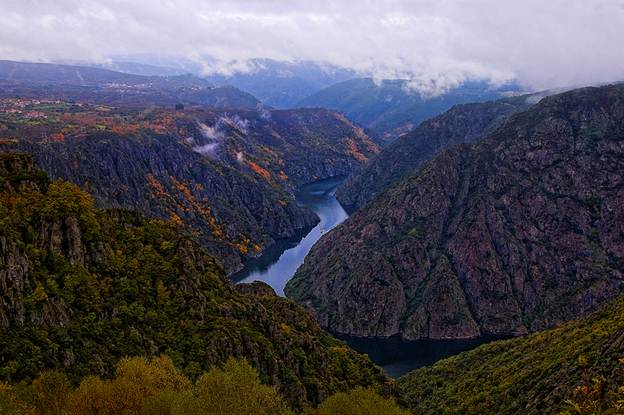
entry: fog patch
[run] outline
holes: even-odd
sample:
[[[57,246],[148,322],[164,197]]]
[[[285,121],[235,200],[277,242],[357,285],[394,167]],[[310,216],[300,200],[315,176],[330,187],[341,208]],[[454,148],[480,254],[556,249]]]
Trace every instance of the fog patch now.
[[[192,147],[192,150],[204,156],[214,157],[216,154],[217,147],[219,146],[219,143],[208,143],[210,144],[206,144]]]

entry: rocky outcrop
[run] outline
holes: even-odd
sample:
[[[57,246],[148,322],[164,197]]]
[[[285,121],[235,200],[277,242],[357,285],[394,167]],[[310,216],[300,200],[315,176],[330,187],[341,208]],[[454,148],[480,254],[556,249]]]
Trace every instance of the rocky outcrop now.
[[[397,334],[408,340],[424,338],[441,339],[475,337],[481,335],[517,335],[553,326],[585,314],[624,290],[624,240],[622,214],[624,199],[624,91],[623,85],[581,89],[543,99],[539,104],[514,116],[478,143],[454,146],[423,166],[419,171],[391,187],[318,242],[286,288],[286,294],[313,310],[321,324],[333,331],[356,336],[389,336]]]
[[[269,285],[261,281],[255,281],[250,283],[240,283],[235,285],[235,289],[240,293],[244,295],[248,295],[257,297],[261,297],[266,296],[273,297],[277,296],[273,288]]]
[[[373,158],[360,170],[349,176],[337,190],[336,197],[344,205],[356,208],[364,205],[387,188],[418,169],[422,164],[430,160],[444,150],[454,145],[472,142],[492,131],[513,114],[528,107],[527,98],[523,96],[491,102],[457,105],[440,115],[423,122],[416,128],[390,144],[377,156]]]
[[[98,207],[136,209],[151,217],[171,218],[185,225],[222,264],[229,273],[241,269],[243,258],[258,255],[277,239],[290,237],[302,229],[313,226],[318,219],[310,210],[297,206],[294,193],[299,186],[311,181],[349,174],[378,152],[378,148],[362,131],[340,115],[328,110],[307,110],[271,111],[264,109],[228,111],[211,109],[192,109],[183,111],[153,110],[147,112],[98,107],[57,104],[60,108],[43,115],[39,132],[26,128],[18,116],[8,125],[21,137],[0,146],[33,154],[41,167],[54,178],[69,180],[88,190],[94,197]],[[58,119],[63,117],[76,123],[74,130],[64,133],[62,140],[41,139],[56,131],[71,128]]]

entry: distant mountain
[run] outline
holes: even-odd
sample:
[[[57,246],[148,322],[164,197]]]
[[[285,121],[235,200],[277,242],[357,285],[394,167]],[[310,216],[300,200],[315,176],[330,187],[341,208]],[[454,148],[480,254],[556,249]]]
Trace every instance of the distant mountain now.
[[[182,87],[211,87],[210,83],[202,78],[191,76],[173,76],[169,77],[155,76],[145,76],[119,72],[96,67],[68,65],[49,63],[34,63],[0,60],[0,80],[19,83],[33,83],[49,85],[101,86],[107,84],[124,84],[130,86],[157,87],[163,88]]]
[[[132,208],[152,217],[171,218],[186,226],[221,263],[228,272],[240,269],[243,258],[257,255],[277,239],[293,236],[297,231],[314,225],[317,219],[312,212],[296,205],[294,194],[298,186],[316,180],[351,173],[378,152],[378,148],[362,131],[341,115],[326,109],[270,110],[263,108],[251,110],[232,110],[196,108],[175,111],[163,108],[123,108],[42,100],[7,99],[0,103],[0,149],[32,153],[41,167],[53,177],[77,183],[92,193],[99,207]]]
[[[261,103],[256,98],[233,87],[213,87],[207,80],[189,74],[172,76],[144,76],[118,72],[95,67],[40,63],[28,63],[8,61],[0,61],[0,96],[34,98],[40,97],[117,105],[163,105],[170,106],[178,103],[230,108],[255,108]]]
[[[364,205],[391,185],[417,170],[420,166],[451,146],[474,141],[498,127],[513,114],[529,107],[533,96],[521,96],[483,103],[459,104],[442,114],[421,123],[417,128],[403,135],[387,146],[363,168],[348,177],[339,188],[336,194],[339,201],[344,205],[356,208]]]
[[[345,81],[328,87],[300,101],[298,105],[304,107],[323,107],[337,110],[345,113],[347,117],[370,131],[372,136],[379,144],[384,145],[392,141],[401,134],[409,131],[425,120],[446,111],[454,105],[464,103],[494,100],[502,97],[509,91],[518,92],[517,86],[493,87],[485,82],[467,82],[460,86],[440,95],[426,98],[416,91],[410,90],[406,80],[385,80],[378,83],[369,78],[359,78]]]
[[[102,68],[126,73],[147,76],[176,76],[189,74],[190,71],[179,68],[175,68],[151,65],[132,62],[117,61],[113,61],[109,63],[98,65]]]
[[[216,85],[232,85],[257,97],[266,104],[278,108],[292,108],[298,106],[301,100],[329,86],[355,77],[355,72],[347,69],[304,61],[291,63],[265,59],[255,59],[249,63],[252,68],[249,72],[240,72],[229,76],[219,75],[206,75],[205,78]]]
[[[586,314],[624,291],[624,145],[624,85],[595,88],[586,88],[548,97],[524,111],[518,113],[479,141],[450,147],[407,177],[391,186],[318,241],[284,291],[287,295],[313,310],[322,325],[335,332],[358,336],[400,336],[406,340],[474,338],[483,335],[519,335],[551,327]]]
[[[432,366],[414,371],[399,379],[397,383],[399,393],[415,414],[481,415],[498,414],[520,414],[531,415],[554,414],[620,414],[624,397],[624,299],[620,298],[584,319],[566,324],[557,329],[541,332],[525,337],[491,343],[439,362]]]

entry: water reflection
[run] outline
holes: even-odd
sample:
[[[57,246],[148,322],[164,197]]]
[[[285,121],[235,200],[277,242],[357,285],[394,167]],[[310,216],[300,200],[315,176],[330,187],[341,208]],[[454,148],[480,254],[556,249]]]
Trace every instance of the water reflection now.
[[[248,261],[244,269],[233,275],[232,279],[238,283],[243,282],[262,281],[272,286],[278,295],[283,296],[283,291],[287,282],[292,277],[299,266],[303,264],[304,259],[316,241],[324,234],[345,220],[349,216],[335,197],[335,191],[338,185],[342,182],[343,178],[332,178],[305,185],[300,191],[297,196],[298,203],[308,207],[318,215],[320,222],[306,234],[286,240],[281,241],[266,251],[260,258]]]

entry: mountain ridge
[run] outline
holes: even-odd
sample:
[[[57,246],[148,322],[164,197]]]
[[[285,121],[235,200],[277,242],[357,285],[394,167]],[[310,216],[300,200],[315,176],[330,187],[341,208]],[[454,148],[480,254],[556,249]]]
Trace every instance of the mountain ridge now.
[[[392,186],[320,240],[285,289],[287,295],[311,309],[325,328],[348,335],[384,337],[399,334],[405,339],[472,338],[483,334],[516,335],[543,329],[583,315],[624,290],[621,272],[624,256],[620,213],[622,200],[622,140],[624,136],[624,88],[620,85],[597,88],[585,88],[545,98],[524,112],[513,115],[510,120],[479,142],[452,147],[421,167],[419,171]]]

